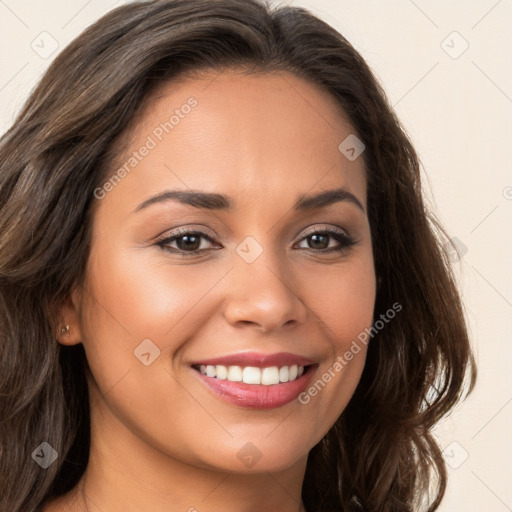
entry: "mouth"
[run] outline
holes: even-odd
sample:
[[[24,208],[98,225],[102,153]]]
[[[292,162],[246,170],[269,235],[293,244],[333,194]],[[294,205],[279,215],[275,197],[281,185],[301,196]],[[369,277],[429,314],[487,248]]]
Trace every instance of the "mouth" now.
[[[300,393],[306,389],[318,364],[301,357],[290,354],[260,355],[252,353],[248,353],[194,363],[191,366],[197,376],[215,396],[233,405],[255,409],[268,409],[281,407],[297,399]]]
[[[311,366],[285,365],[280,367],[276,366],[269,366],[261,368],[253,366],[245,366],[231,365],[227,366],[223,365],[193,365],[192,367],[203,375],[212,378],[234,382],[242,382],[249,385],[257,385],[270,386],[294,381],[302,376]]]

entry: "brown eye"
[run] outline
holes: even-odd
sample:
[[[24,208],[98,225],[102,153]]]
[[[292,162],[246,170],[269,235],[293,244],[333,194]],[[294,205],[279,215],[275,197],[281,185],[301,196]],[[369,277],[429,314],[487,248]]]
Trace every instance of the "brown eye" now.
[[[329,245],[329,239],[332,238],[331,235],[325,234],[312,234],[314,235],[310,235],[307,239],[310,243],[309,244],[310,248],[315,249],[327,249]]]
[[[198,231],[181,231],[174,235],[169,236],[157,242],[158,246],[173,253],[179,253],[185,256],[192,255],[196,255],[199,253],[210,249],[209,247],[205,247],[203,241],[204,239],[206,241],[206,245],[209,243],[214,243],[213,239],[205,233]],[[175,243],[175,247],[171,246]]]
[[[356,241],[344,232],[336,230],[328,230],[324,229],[322,230],[318,230],[311,232],[300,241],[306,241],[307,247],[300,247],[307,250],[309,249],[315,252],[319,252],[328,253],[336,251],[342,251],[356,244]],[[338,243],[333,246],[331,244],[332,240]]]
[[[197,235],[192,234],[190,235],[183,235],[175,239],[178,249],[188,251],[194,251],[198,250],[201,244],[201,237]]]

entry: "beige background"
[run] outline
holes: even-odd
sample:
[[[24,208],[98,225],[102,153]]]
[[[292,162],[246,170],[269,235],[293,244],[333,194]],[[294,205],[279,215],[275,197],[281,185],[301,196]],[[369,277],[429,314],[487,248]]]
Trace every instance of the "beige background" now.
[[[491,512],[512,511],[512,491],[511,480],[512,372],[509,367],[512,356],[512,236],[512,69],[510,55],[512,48],[512,0],[441,1],[409,0],[289,0],[284,3],[307,7],[340,30],[363,55],[377,74],[418,150],[428,182],[430,201],[452,237],[456,237],[463,256],[457,266],[480,371],[478,384],[474,394],[436,429],[450,469],[449,489],[440,511]],[[34,85],[56,54],[85,27],[121,1],[91,0],[46,1],[0,0],[0,134],[6,130]]]

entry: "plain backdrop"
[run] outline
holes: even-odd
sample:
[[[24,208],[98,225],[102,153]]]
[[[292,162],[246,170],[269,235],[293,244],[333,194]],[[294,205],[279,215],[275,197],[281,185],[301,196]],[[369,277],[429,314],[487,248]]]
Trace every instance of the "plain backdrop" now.
[[[420,155],[428,200],[458,247],[459,255],[453,258],[463,295],[479,368],[479,378],[474,393],[437,427],[436,431],[449,467],[449,486],[441,512],[512,512],[512,491],[510,470],[512,419],[512,268],[512,69],[510,55],[512,48],[512,0],[443,1],[439,0],[290,0],[279,3],[306,7],[339,30],[367,60],[381,82]],[[87,26],[113,7],[127,2],[112,0],[45,0],[0,0],[0,134],[9,128],[24,101],[56,54]]]

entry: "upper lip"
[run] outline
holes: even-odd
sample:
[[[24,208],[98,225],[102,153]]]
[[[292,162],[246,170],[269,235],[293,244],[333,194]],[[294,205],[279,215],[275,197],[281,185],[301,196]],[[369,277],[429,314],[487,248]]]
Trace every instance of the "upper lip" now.
[[[257,367],[261,368],[275,366],[281,367],[294,365],[301,366],[306,366],[316,364],[312,360],[292,353],[282,352],[271,354],[265,354],[254,352],[246,352],[242,353],[220,356],[215,358],[202,360],[193,362],[192,365],[222,365],[226,366]]]

